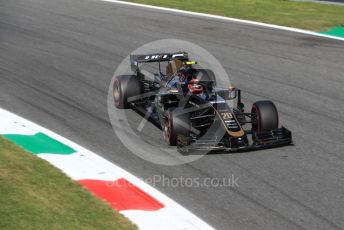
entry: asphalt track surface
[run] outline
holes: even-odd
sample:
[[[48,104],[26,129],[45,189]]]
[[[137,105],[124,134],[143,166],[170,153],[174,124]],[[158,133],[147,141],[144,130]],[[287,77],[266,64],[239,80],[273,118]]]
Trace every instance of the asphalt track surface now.
[[[344,43],[340,41],[249,25],[181,15],[98,1],[78,0],[69,1],[61,0],[0,1],[0,106],[42,125],[96,152],[142,178],[149,178],[155,175],[163,175],[167,177],[218,178],[234,175],[239,178],[239,187],[231,189],[220,187],[200,188],[155,186],[162,191],[218,229],[344,229],[344,223],[344,102]],[[114,134],[107,113],[107,92],[114,70],[123,58],[140,45],[162,38],[175,38],[190,41],[205,48],[218,58],[231,76],[232,83],[243,89],[245,102],[249,105],[255,100],[268,99],[275,101],[283,124],[294,132],[295,146],[246,153],[228,154],[210,154],[192,163],[179,166],[163,166],[150,163],[134,155],[125,148]]]

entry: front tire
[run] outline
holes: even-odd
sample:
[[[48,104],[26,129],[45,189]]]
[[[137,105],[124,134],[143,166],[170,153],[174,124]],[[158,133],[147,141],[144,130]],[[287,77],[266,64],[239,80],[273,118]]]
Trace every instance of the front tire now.
[[[166,111],[166,115],[164,127],[163,131],[164,137],[168,145],[173,146],[177,145],[178,134],[179,135],[181,135],[185,137],[189,137],[190,129],[190,121],[189,114],[183,112],[183,109],[177,108],[170,108]]]
[[[277,109],[273,102],[269,101],[258,101],[253,104],[251,112],[252,114],[252,131],[257,132],[266,132],[277,129],[279,124],[279,119]]]

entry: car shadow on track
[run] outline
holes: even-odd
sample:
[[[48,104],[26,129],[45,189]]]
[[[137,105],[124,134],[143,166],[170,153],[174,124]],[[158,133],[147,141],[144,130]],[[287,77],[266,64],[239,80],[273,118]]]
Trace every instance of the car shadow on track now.
[[[265,150],[269,149],[280,148],[284,148],[292,146],[296,145],[294,144],[296,143],[292,143],[290,144],[285,144],[277,145],[273,146],[261,147],[258,149],[244,149],[232,151],[215,150],[209,151],[205,151],[195,150],[187,152],[180,152],[181,154],[186,156],[191,155],[213,155],[232,154],[239,154],[248,153]]]

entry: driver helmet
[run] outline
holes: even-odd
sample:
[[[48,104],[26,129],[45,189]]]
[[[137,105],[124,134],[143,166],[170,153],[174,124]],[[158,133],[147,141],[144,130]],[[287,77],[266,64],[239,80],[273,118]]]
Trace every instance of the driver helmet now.
[[[190,80],[188,84],[188,88],[191,94],[201,94],[204,90],[202,85],[200,84],[199,83],[199,79],[195,78],[194,78]]]

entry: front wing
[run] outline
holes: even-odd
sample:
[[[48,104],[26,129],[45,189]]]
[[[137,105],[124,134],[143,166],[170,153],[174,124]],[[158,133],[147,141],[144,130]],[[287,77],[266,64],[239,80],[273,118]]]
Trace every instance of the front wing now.
[[[192,151],[198,150],[203,151],[228,151],[232,152],[247,151],[266,148],[270,148],[283,146],[292,144],[292,134],[289,130],[284,127],[282,127],[275,130],[269,131],[271,132],[252,133],[252,141],[244,144],[239,144],[235,142],[229,142],[224,144],[223,142],[216,140],[201,140],[203,141],[194,140],[190,137],[178,136],[177,145],[179,151],[185,153]]]

